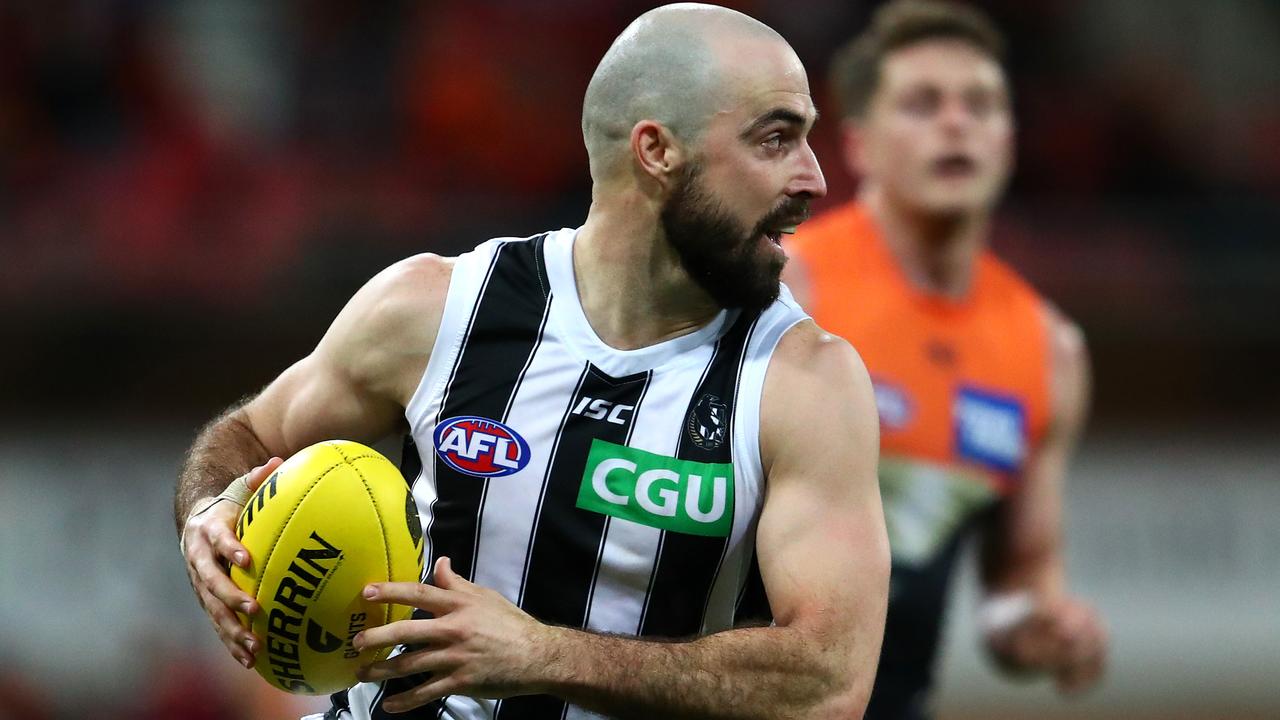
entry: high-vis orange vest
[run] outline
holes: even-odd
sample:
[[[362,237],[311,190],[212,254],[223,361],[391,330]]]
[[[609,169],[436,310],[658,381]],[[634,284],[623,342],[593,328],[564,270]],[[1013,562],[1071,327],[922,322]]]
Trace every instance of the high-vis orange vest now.
[[[960,541],[1001,499],[1018,488],[1021,473],[1045,431],[1049,412],[1049,361],[1044,301],[1008,267],[985,250],[978,260],[968,294],[960,301],[928,294],[910,285],[865,207],[851,202],[804,224],[785,246],[789,255],[803,263],[810,284],[808,310],[819,326],[848,340],[862,356],[872,378],[881,425],[880,480],[893,559],[889,616],[879,676],[868,717],[906,717],[922,713],[931,678],[947,584]]]

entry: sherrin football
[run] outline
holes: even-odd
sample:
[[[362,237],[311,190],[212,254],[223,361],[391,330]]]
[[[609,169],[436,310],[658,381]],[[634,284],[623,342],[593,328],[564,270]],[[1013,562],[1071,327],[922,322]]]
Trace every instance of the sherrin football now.
[[[389,650],[356,652],[351,641],[360,630],[410,618],[411,608],[365,601],[360,593],[371,582],[419,582],[422,573],[424,546],[419,517],[408,485],[396,467],[377,451],[356,442],[333,440],[306,447],[283,463],[250,498],[235,527],[238,536],[253,560],[248,571],[231,565],[232,581],[257,600],[262,610],[250,618],[241,614],[241,619],[263,643],[255,668],[272,685],[293,694],[326,694],[354,684],[357,667],[385,658]]]

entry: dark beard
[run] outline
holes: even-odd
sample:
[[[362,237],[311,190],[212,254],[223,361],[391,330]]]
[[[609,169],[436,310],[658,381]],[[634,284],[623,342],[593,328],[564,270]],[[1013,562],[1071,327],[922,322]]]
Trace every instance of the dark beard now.
[[[807,200],[789,197],[769,213],[752,229],[744,229],[700,183],[701,165],[691,164],[682,173],[660,216],[668,241],[675,250],[684,268],[693,280],[708,293],[719,306],[752,312],[764,310],[778,298],[780,291],[780,275],[786,260],[771,253],[761,253],[758,244],[759,238],[767,229],[774,228],[784,219],[807,217]]]

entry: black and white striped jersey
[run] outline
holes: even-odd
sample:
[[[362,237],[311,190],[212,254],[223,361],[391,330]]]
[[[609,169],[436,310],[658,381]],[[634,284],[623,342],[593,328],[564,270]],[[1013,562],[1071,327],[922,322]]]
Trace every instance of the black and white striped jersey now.
[[[528,239],[493,239],[457,259],[439,332],[426,372],[406,411],[411,430],[404,465],[422,518],[429,562],[447,554],[459,575],[497,591],[541,621],[602,632],[655,637],[683,637],[730,628],[745,609],[749,576],[759,580],[753,559],[754,535],[764,488],[758,441],[760,399],[768,361],[783,333],[806,317],[784,288],[782,298],[760,314],[726,310],[700,330],[648,347],[624,352],[607,346],[592,332],[579,301],[571,256],[576,230],[564,229]],[[592,715],[551,696],[524,696],[499,701],[455,696],[399,718],[578,718]],[[391,718],[381,708],[381,699],[421,683],[422,677],[355,686],[334,702],[348,704],[354,718]]]

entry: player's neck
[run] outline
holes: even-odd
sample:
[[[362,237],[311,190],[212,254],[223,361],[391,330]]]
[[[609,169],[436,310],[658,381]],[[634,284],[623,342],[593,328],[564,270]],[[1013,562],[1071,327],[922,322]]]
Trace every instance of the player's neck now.
[[[609,206],[594,202],[590,213],[574,244],[573,261],[577,288],[584,313],[596,335],[612,348],[627,350],[650,346],[694,331],[710,322],[720,310],[706,293],[688,277],[674,252],[661,236],[660,224],[640,207],[627,207],[625,199],[619,199]]]
[[[959,300],[967,295],[971,286],[977,259],[986,246],[990,215],[986,212],[949,215],[932,215],[905,208],[875,190],[862,194],[860,200],[876,220],[887,246],[910,283],[921,291]]]

